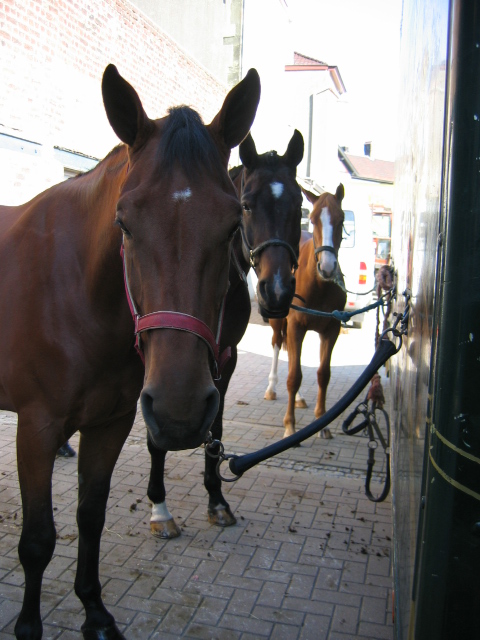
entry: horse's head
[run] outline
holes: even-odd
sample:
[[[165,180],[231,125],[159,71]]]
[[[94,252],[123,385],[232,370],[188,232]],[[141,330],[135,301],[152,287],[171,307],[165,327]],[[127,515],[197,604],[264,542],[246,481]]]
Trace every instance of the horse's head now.
[[[295,281],[294,272],[297,266],[301,228],[301,204],[302,200],[300,188],[296,181],[296,170],[303,157],[304,147],[303,137],[296,129],[284,155],[280,157],[275,150],[258,156],[253,139],[249,133],[240,146],[240,156],[244,169],[236,181],[240,194],[243,213],[242,229],[243,243],[258,278],[257,297],[260,311],[263,316],[269,318],[281,318],[287,316],[295,289]]]
[[[120,75],[112,64],[105,69],[102,85],[103,98],[108,119],[116,134],[128,147],[128,165],[116,206],[115,223],[122,231],[125,272],[145,363],[145,378],[140,402],[151,441],[159,448],[173,450],[194,447],[204,442],[219,405],[219,395],[214,383],[223,302],[227,291],[231,240],[241,222],[241,208],[227,170],[230,150],[242,141],[252,125],[260,95],[260,84],[257,72],[251,69],[243,81],[231,90],[214,120],[206,127],[196,112],[187,107],[172,108],[166,117],[158,120],[149,119],[136,92]]]
[[[339,183],[335,195],[325,192],[318,196],[302,188],[303,192],[309,201],[314,205],[310,217],[313,227],[313,242],[318,273],[322,279],[330,279],[335,276],[338,265],[338,251],[341,243],[344,215],[341,205],[344,195],[344,185]]]

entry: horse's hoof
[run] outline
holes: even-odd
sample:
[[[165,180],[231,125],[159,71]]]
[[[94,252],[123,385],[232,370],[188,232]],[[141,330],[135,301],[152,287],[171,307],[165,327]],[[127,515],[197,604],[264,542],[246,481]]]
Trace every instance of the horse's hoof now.
[[[150,521],[151,532],[153,536],[158,538],[165,539],[170,539],[178,537],[181,535],[181,530],[177,525],[174,519],[162,521]]]
[[[277,399],[277,395],[275,391],[271,391],[267,389],[267,390],[264,395],[264,399],[270,401],[276,400]]]
[[[230,526],[235,525],[237,521],[235,517],[231,511],[229,507],[221,507],[213,509],[208,509],[208,520],[210,524],[222,527],[226,527]]]
[[[308,406],[304,398],[302,398],[300,399],[295,401],[295,407],[300,409],[304,409],[308,408]]]
[[[332,439],[333,437],[329,428],[327,427],[320,431],[319,436],[320,437],[324,439]]]
[[[115,624],[99,629],[89,629],[82,626],[82,632],[84,640],[126,640],[124,635],[120,632]]]

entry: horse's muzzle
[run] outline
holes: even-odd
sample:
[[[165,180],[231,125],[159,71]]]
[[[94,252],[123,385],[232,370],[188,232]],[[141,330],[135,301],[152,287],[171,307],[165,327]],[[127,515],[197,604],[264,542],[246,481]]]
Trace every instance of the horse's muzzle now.
[[[169,410],[164,397],[154,395],[148,388],[144,388],[141,394],[140,400],[143,415],[152,444],[159,449],[172,451],[195,448],[206,442],[208,432],[219,409],[219,392],[212,383],[189,409],[185,406],[181,408],[175,407],[175,411]]]
[[[285,318],[288,314],[295,290],[296,281],[293,275],[287,283],[271,282],[267,280],[259,280],[257,287],[257,297],[259,310],[263,318],[267,318],[276,319]]]
[[[267,320],[272,319],[282,319],[288,316],[290,307],[290,303],[288,306],[277,311],[270,310],[262,306],[259,301],[258,308],[260,313],[263,319]]]

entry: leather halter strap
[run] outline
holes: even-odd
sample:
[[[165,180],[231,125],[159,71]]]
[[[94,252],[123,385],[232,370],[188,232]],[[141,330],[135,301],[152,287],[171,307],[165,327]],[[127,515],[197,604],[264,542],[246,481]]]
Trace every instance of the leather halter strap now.
[[[157,311],[141,316],[137,310],[130,289],[124,256],[124,246],[122,241],[120,253],[122,258],[125,288],[129,306],[135,325],[135,347],[141,358],[145,364],[144,354],[140,338],[142,332],[155,329],[171,329],[183,331],[194,334],[206,344],[212,356],[214,364],[214,379],[219,380],[224,366],[231,356],[231,348],[227,347],[224,351],[220,353],[220,341],[225,305],[226,295],[223,299],[219,317],[219,321],[216,336],[202,320],[188,314],[172,311]]]
[[[248,241],[243,225],[241,225],[240,229],[244,246],[249,251],[249,263],[256,273],[256,266],[255,257],[257,256],[269,246],[280,246],[286,248],[290,255],[292,262],[292,267],[293,271],[296,271],[298,267],[298,254],[289,243],[280,239],[270,239],[260,243],[257,247],[253,248]],[[240,195],[243,193],[244,185],[245,167],[242,172],[241,181],[241,186]]]
[[[332,279],[336,273],[338,269],[338,252],[335,248],[328,245],[323,245],[316,248],[314,235],[312,234],[313,245],[314,249],[314,253],[317,270],[321,278],[328,280]],[[317,257],[319,253],[324,251],[329,252],[333,254],[337,260],[337,265],[335,269],[330,278],[326,278],[322,275],[320,265],[318,261]]]
[[[243,227],[240,227],[243,242],[249,253],[250,264],[255,271],[256,266],[255,257],[257,256],[269,246],[280,246],[286,248],[290,255],[292,263],[292,267],[295,272],[298,267],[298,255],[289,243],[280,239],[271,239],[267,240],[253,248],[249,244]]]

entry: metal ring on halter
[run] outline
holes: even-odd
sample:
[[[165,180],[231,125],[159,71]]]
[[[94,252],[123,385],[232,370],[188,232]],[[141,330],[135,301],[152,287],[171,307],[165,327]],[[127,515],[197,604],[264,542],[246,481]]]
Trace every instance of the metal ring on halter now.
[[[395,354],[399,352],[403,344],[403,336],[401,332],[395,328],[391,327],[390,327],[383,332],[380,337],[380,340],[385,339],[388,333],[392,333],[392,335],[399,339],[399,343],[397,348],[396,346]]]
[[[219,440],[210,438],[205,444],[205,450],[206,454],[213,458],[221,458],[224,454],[224,447],[223,443]],[[218,445],[219,450],[218,453],[213,453],[209,450]]]
[[[214,459],[218,459],[216,467],[216,471],[218,478],[226,482],[233,482],[239,479],[242,474],[237,475],[232,478],[227,478],[221,475],[220,471],[220,467],[222,463],[226,460],[235,458],[239,457],[233,454],[224,454],[224,446],[222,442],[217,439],[213,439],[211,431],[209,432],[205,444],[205,453],[210,457]],[[209,450],[214,447],[218,447],[218,452],[214,453]]]
[[[219,460],[216,467],[216,471],[217,475],[222,481],[227,482],[234,482],[238,480],[242,477],[243,473],[238,474],[231,478],[227,478],[223,476],[220,472],[220,468],[222,463],[226,460],[234,459],[240,457],[233,454],[224,454]]]

